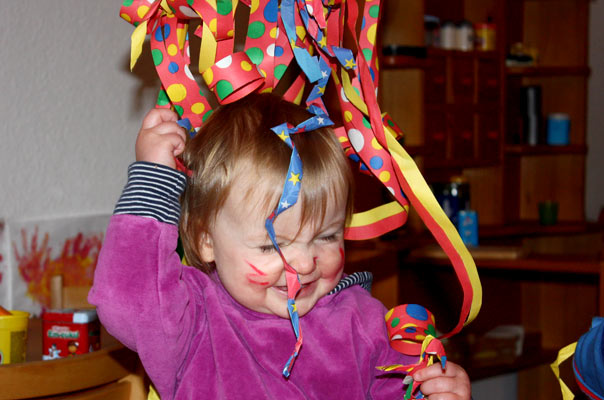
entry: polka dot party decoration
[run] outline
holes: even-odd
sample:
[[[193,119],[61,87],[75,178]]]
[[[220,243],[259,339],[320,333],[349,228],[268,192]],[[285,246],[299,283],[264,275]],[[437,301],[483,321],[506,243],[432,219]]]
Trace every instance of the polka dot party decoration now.
[[[209,89],[214,93],[221,104],[226,104],[240,99],[248,94],[253,92],[265,82],[257,67],[245,52],[239,52],[227,56],[219,61],[201,74]]]
[[[359,170],[376,178],[391,194],[391,201],[373,209],[354,214],[345,232],[347,239],[359,240],[377,237],[404,225],[411,204],[450,259],[463,291],[463,299],[458,324],[441,338],[451,336],[476,317],[481,305],[481,287],[473,260],[454,227],[437,202],[414,162],[399,142],[403,134],[389,116],[381,111],[377,101],[377,88],[379,84],[378,44],[377,39],[381,0],[365,0],[361,9],[356,0],[125,0],[119,15],[135,27],[131,40],[131,69],[140,56],[145,38],[149,35],[152,59],[162,84],[157,103],[157,107],[171,107],[189,127],[193,136],[212,113],[212,104],[226,104],[254,92],[279,92],[284,99],[328,115],[329,111],[323,100],[328,87],[334,87],[342,125],[334,129],[345,154],[358,165]],[[191,70],[190,34],[199,37],[198,66],[204,86],[200,87]],[[343,45],[345,36],[350,41],[352,50]],[[198,26],[194,29],[189,27],[193,19]]]
[[[420,382],[413,380],[414,373],[421,369],[433,364],[436,359],[440,361],[442,369],[446,369],[446,353],[440,340],[436,338],[435,320],[433,314],[421,305],[413,304],[403,304],[389,310],[385,317],[391,347],[403,354],[419,356],[419,360],[415,363],[407,365],[398,364],[394,365],[377,367],[380,370],[388,372],[398,371],[407,375],[403,383],[408,386],[403,399],[419,399],[423,397],[419,389]]]
[[[404,304],[389,310],[385,317],[389,338],[394,349],[404,354],[413,355],[419,355],[421,352],[421,344],[425,338],[429,335],[436,337],[435,323],[435,319],[432,313],[421,305],[413,304]]]

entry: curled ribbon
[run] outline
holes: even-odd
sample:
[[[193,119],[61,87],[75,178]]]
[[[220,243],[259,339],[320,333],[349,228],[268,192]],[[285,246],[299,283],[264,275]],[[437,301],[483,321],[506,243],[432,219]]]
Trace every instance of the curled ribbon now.
[[[280,199],[276,208],[266,220],[265,227],[272,243],[284,264],[288,294],[287,308],[294,331],[297,339],[293,353],[287,361],[282,373],[286,378],[290,376],[293,365],[302,345],[303,338],[299,323],[299,318],[295,302],[295,298],[301,287],[299,277],[296,271],[287,261],[282,253],[275,236],[274,223],[277,216],[294,205],[298,199],[303,176],[302,162],[292,139],[291,135],[309,131],[334,124],[319,107],[311,106],[308,110],[316,115],[293,127],[287,122],[272,128],[273,132],[292,149],[287,175]]]

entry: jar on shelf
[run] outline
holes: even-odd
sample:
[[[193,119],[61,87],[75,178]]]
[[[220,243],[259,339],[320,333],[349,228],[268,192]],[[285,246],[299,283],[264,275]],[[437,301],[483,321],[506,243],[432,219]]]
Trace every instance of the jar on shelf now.
[[[440,32],[440,47],[448,50],[452,50],[456,48],[456,29],[455,24],[451,21],[446,21],[441,25]]]
[[[466,20],[465,20],[457,24],[455,34],[456,40],[456,44],[455,48],[462,51],[469,51],[473,50],[474,46],[474,31],[472,23]]]
[[[439,47],[440,43],[440,20],[438,17],[430,15],[424,15],[425,47]]]
[[[491,51],[495,50],[496,46],[496,35],[495,24],[490,22],[474,23],[475,45],[476,50],[485,51]]]
[[[459,211],[470,209],[470,187],[467,178],[463,176],[453,176],[448,182],[432,183],[431,186],[433,192],[437,200],[445,213],[456,227],[458,222],[458,217]]]

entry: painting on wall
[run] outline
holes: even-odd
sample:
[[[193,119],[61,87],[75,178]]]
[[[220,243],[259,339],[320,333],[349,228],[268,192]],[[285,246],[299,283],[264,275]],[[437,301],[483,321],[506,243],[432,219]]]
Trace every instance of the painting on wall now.
[[[109,218],[108,214],[88,216],[61,218],[42,220],[18,221],[6,220],[0,221],[0,305],[6,308],[27,311],[37,316],[45,309],[50,308],[50,284],[52,276],[61,275],[64,286],[92,286],[93,276]]]

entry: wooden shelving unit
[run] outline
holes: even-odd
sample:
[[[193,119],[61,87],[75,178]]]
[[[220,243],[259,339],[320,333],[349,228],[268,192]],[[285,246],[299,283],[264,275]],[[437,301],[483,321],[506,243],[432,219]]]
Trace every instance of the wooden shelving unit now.
[[[421,167],[428,183],[446,180],[454,175],[463,175],[470,184],[471,207],[478,212],[481,240],[501,243],[552,240],[555,247],[573,251],[571,247],[560,245],[567,238],[582,237],[602,229],[585,223],[584,209],[586,141],[587,81],[591,73],[587,55],[589,0],[413,0],[402,2],[388,1],[384,3],[381,38],[384,45],[425,47],[424,14],[437,16],[442,20],[481,22],[491,20],[496,26],[496,49],[488,52],[472,51],[467,52],[428,48],[425,58],[402,56],[385,56],[381,58],[380,79],[380,99],[382,110],[389,112],[405,133],[404,147],[415,149],[412,153]],[[582,310],[581,321],[604,307],[598,288],[604,287],[602,262],[592,254],[583,258],[560,253],[549,257],[530,257],[508,262],[482,260],[477,264],[485,283],[484,318],[500,318],[505,323],[518,323],[544,332],[543,347],[535,356],[491,368],[468,368],[474,379],[551,362],[552,350],[576,340],[579,333],[563,326],[559,318],[571,318],[570,308],[578,307]],[[548,114],[562,112],[569,114],[571,121],[570,144],[565,146],[548,146],[543,141],[543,131],[539,145],[529,146],[521,127],[520,88],[529,85],[541,86],[543,125]],[[559,398],[559,387],[550,387],[553,380],[547,367],[519,373],[519,398]],[[536,49],[537,61],[531,66],[506,66],[506,57],[515,42]],[[538,202],[552,200],[559,203],[558,224],[547,228],[538,224]],[[477,321],[479,331],[492,321]],[[442,294],[445,299],[454,303],[455,295]],[[558,313],[549,310],[550,305],[565,310]],[[416,277],[399,278],[401,282],[415,281]],[[557,290],[565,295],[559,299]]]
[[[471,186],[472,207],[478,211],[481,224],[507,224],[538,219],[537,205],[540,201],[553,200],[560,203],[559,221],[584,220],[584,184],[586,148],[586,89],[590,71],[587,61],[587,26],[589,1],[585,0],[556,0],[554,5],[549,1],[413,0],[404,6],[385,2],[383,44],[424,47],[423,14],[435,15],[443,20],[481,22],[490,18],[496,25],[497,45],[494,51],[462,51],[427,48],[426,58],[392,55],[381,59],[381,107],[390,113],[406,133],[405,145],[423,149],[416,154],[428,181],[442,181],[453,175],[465,175]],[[529,85],[542,86],[542,132],[547,114],[564,111],[571,116],[571,136],[569,146],[526,145],[518,106],[520,88]],[[538,55],[536,63],[530,66],[506,66],[506,56],[512,45],[517,42],[536,48]],[[564,43],[572,47],[563,50]]]

